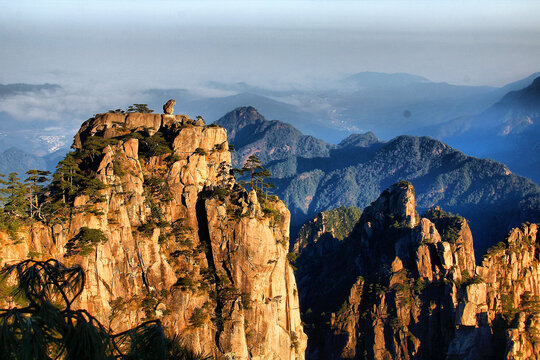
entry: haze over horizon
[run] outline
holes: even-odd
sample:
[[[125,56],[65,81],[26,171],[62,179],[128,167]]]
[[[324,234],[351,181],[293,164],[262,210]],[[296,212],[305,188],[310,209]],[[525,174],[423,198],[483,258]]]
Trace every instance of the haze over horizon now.
[[[79,1],[40,1],[25,0],[14,2],[3,1],[0,13],[1,39],[4,54],[0,60],[1,72],[0,83],[58,83],[65,86],[96,84],[103,86],[141,88],[158,87],[197,87],[209,81],[243,82],[270,87],[317,86],[360,71],[372,71],[390,73],[402,72],[420,75],[433,81],[457,84],[501,86],[536,72],[540,63],[540,25],[536,15],[540,13],[540,3],[530,0],[508,1],[404,1],[398,0],[368,1],[266,1],[95,1],[90,3]]]

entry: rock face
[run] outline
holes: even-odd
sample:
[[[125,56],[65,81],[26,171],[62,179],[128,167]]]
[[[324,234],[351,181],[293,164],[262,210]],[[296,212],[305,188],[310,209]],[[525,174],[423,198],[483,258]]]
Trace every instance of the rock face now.
[[[298,253],[303,252],[304,256],[308,254],[302,251],[313,249],[316,247],[309,245],[315,242],[319,242],[316,249],[324,252],[327,247],[330,250],[336,246],[336,242],[344,240],[350,233],[361,216],[362,212],[359,208],[351,207],[341,207],[333,210],[328,210],[320,213],[311,221],[305,224],[300,230],[297,240],[294,244],[293,252]]]
[[[311,239],[306,246],[295,247],[298,256],[296,263],[303,318],[309,338],[307,358],[320,359],[523,359],[540,358],[540,343],[537,336],[540,307],[540,267],[537,238],[537,224],[525,225],[512,231],[505,242],[490,250],[483,260],[481,266],[476,266],[472,236],[466,220],[460,217],[447,214],[439,208],[433,208],[421,218],[415,212],[414,190],[409,183],[399,182],[383,192],[380,197],[364,210],[352,233],[342,241],[333,243],[333,248],[318,239]]]
[[[176,101],[174,99],[170,99],[164,104],[163,108],[164,114],[173,114],[174,110],[174,106],[176,105]]]
[[[194,126],[192,120],[183,115],[136,114],[99,114],[84,123],[75,138],[74,147],[76,151],[67,156],[77,165],[65,165],[84,180],[77,180],[69,170],[58,177],[80,185],[74,192],[61,193],[56,182],[51,185],[53,201],[55,193],[67,216],[55,219],[49,224],[37,223],[12,237],[0,231],[0,255],[2,264],[16,262],[32,256],[41,259],[53,257],[67,264],[81,264],[88,278],[78,305],[96,315],[103,324],[118,332],[132,327],[146,319],[159,318],[170,333],[178,333],[194,350],[209,353],[217,359],[303,359],[307,340],[300,321],[299,301],[294,275],[287,259],[290,215],[283,203],[276,198],[259,203],[258,197],[245,191],[228,176],[231,161],[226,130],[218,126]],[[85,227],[99,230],[107,241],[91,245],[83,237]]]

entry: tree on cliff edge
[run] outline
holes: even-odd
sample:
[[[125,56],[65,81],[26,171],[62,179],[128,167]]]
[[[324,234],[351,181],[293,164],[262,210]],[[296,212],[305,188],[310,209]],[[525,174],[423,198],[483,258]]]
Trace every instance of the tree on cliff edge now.
[[[237,173],[243,175],[248,174],[249,178],[249,181],[245,181],[241,180],[240,184],[244,186],[248,186],[249,184],[250,189],[255,189],[258,195],[260,196],[264,195],[266,201],[267,191],[272,188],[275,188],[274,184],[266,181],[272,176],[269,170],[264,168],[261,164],[261,162],[256,155],[251,155],[246,161],[244,165],[241,169],[233,169],[233,173]]]
[[[153,113],[154,110],[150,109],[149,109],[147,104],[132,104],[134,105],[130,105],[126,111],[127,113],[131,113],[135,112],[140,113]]]

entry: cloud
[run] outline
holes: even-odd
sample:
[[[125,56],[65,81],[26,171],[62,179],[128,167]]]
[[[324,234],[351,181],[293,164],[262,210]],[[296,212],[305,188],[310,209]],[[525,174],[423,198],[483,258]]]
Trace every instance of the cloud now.
[[[69,87],[54,91],[39,91],[13,95],[0,100],[0,111],[5,112],[11,117],[19,121],[21,126],[44,127],[53,125],[70,130],[79,127],[82,122],[96,113],[108,111],[109,109],[124,108],[133,100],[137,98],[137,91],[120,91],[112,88],[106,89],[96,86],[92,88],[86,87],[77,89]]]

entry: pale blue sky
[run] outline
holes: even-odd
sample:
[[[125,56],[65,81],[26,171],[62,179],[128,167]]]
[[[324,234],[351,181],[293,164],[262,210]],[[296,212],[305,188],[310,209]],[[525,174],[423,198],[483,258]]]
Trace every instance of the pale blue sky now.
[[[142,0],[118,1],[74,1],[13,0],[0,2],[0,43],[2,47],[0,83],[19,82],[50,82],[78,84],[99,83],[106,87],[117,85],[137,87],[153,86],[174,87],[194,86],[210,80],[227,81],[244,81],[260,85],[283,86],[300,83],[316,84],[360,71],[407,72],[425,76],[435,81],[476,84],[501,85],[540,70],[540,1],[526,0],[498,1],[475,0],[461,1],[411,1],[403,0],[325,1],[321,0],[303,1],[260,0],[256,1],[146,1]]]

